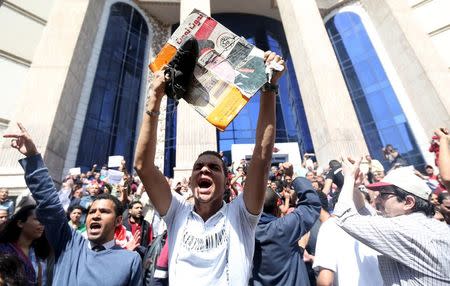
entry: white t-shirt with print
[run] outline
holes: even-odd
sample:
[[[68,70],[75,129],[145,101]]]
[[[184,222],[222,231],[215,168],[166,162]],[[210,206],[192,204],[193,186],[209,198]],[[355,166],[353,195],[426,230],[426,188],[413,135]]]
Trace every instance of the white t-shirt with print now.
[[[169,255],[169,285],[212,285],[216,286],[229,285],[247,285],[252,264],[255,240],[255,230],[260,216],[248,213],[241,194],[229,204],[224,204],[222,208],[205,222],[198,214],[193,211],[193,205],[187,202],[179,195],[172,191],[172,201],[169,209],[164,219],[168,227]]]
[[[334,286],[375,286],[384,285],[379,270],[377,257],[379,253],[358,241],[348,234],[337,225],[334,218],[330,218],[321,225],[318,235],[314,262],[313,267],[317,272],[321,268],[325,268],[334,272]]]

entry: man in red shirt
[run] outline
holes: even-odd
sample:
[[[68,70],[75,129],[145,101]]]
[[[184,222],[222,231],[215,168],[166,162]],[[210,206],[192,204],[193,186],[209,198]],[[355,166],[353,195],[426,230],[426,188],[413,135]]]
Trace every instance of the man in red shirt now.
[[[144,254],[147,247],[151,242],[153,238],[153,232],[150,223],[143,219],[143,204],[139,201],[134,201],[129,204],[128,214],[124,220],[123,224],[127,230],[132,232],[133,237],[138,229],[140,233],[140,246],[135,250],[143,257]]]

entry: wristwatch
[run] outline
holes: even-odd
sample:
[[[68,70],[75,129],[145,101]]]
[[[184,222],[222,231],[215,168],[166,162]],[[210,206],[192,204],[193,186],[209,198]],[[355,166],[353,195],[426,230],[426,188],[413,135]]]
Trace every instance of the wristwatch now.
[[[150,116],[154,116],[156,117],[160,115],[160,112],[158,111],[154,111],[146,110],[146,114]]]
[[[274,92],[277,96],[279,93],[279,85],[275,84],[272,84],[268,82],[267,82],[261,87],[261,91],[266,92]]]

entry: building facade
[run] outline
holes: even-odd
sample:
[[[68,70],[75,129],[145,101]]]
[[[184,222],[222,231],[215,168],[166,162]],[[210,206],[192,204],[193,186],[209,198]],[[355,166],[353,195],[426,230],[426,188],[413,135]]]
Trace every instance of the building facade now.
[[[321,166],[342,154],[357,155],[369,154],[383,162],[381,148],[391,143],[407,160],[418,168],[434,161],[428,150],[432,129],[450,125],[450,3],[446,0],[302,0],[265,0],[249,1],[227,0],[86,0],[82,1],[56,0],[25,1],[21,0],[0,1],[0,26],[0,43],[0,134],[16,129],[15,121],[22,122],[34,137],[55,181],[60,183],[71,167],[89,168],[94,164],[105,164],[109,155],[123,155],[131,169],[137,137],[151,75],[147,67],[180,21],[194,8],[200,9],[263,50],[274,50],[287,60],[287,71],[280,83],[280,95],[277,99],[277,124],[276,143],[295,143],[300,154],[314,152]],[[164,102],[160,118],[157,152],[157,163],[167,176],[188,177],[191,166],[197,155],[204,150],[222,150],[231,159],[232,144],[252,144],[254,140],[259,99],[257,94],[224,132],[218,132],[183,101],[177,107],[170,99]],[[0,138],[0,186],[19,191],[25,187],[17,160],[19,154],[9,148],[9,141]]]

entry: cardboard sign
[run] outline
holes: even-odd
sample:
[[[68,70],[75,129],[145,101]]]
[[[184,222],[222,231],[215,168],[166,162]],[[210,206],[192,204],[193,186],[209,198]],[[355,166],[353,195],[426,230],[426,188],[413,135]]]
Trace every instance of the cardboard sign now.
[[[124,175],[124,173],[120,171],[110,169],[108,172],[109,183],[113,185],[115,184],[119,184],[119,183],[122,179]]]
[[[109,168],[120,167],[121,165],[122,160],[124,160],[124,157],[120,155],[116,155],[114,156],[109,156],[108,159],[108,166]]]

